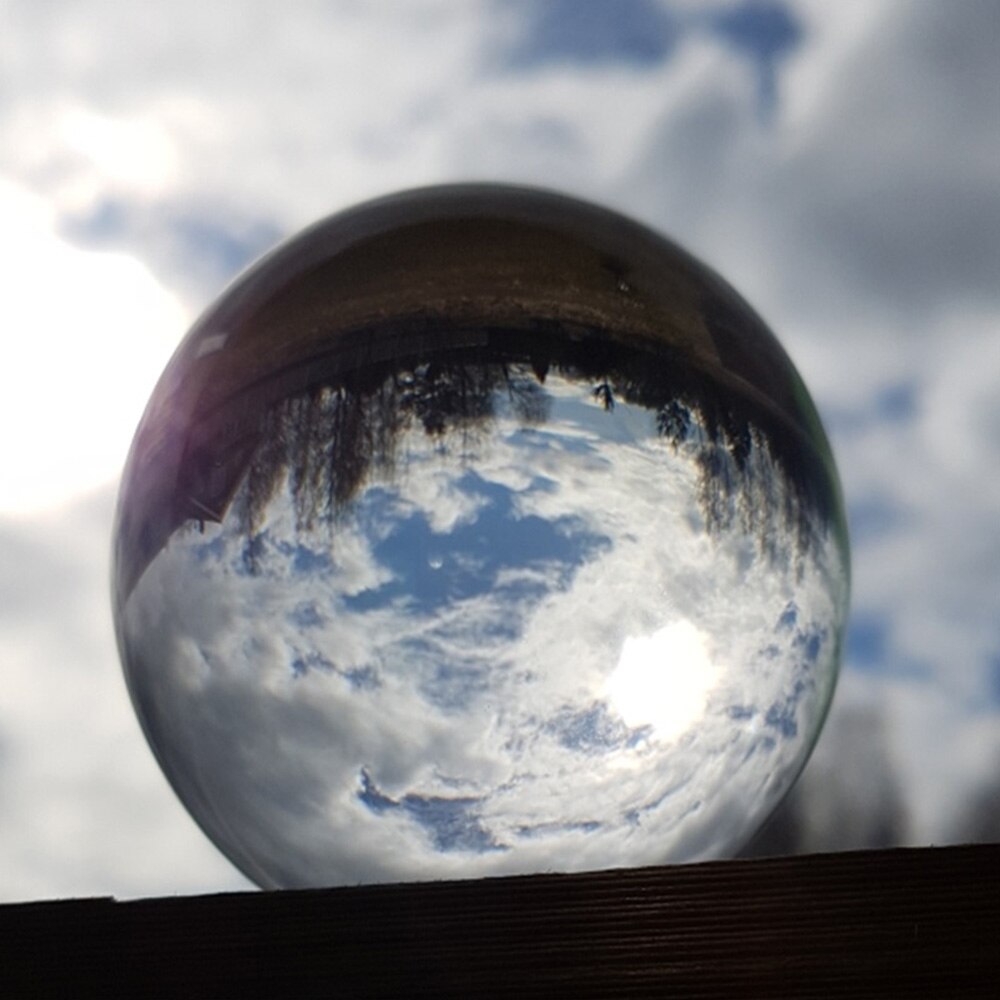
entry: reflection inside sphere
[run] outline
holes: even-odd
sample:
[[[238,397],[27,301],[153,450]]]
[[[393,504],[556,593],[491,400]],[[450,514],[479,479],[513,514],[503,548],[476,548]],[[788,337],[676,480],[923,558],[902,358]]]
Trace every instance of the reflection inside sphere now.
[[[833,463],[811,404],[780,348],[736,296],[670,245],[647,234],[649,253],[589,293],[581,280],[569,317],[549,286],[588,267],[605,278],[616,252],[615,216],[539,193],[448,189],[393,206],[410,227],[369,222],[373,212],[337,219],[253,272],[190,334],[155,393],[131,454],[120,501],[115,570],[116,620],[126,673],[139,717],[167,775],[192,814],[233,861],[263,886],[297,886],[612,867],[706,858],[736,850],[768,814],[805,763],[832,694],[847,598],[847,552]],[[549,278],[505,250],[553,238],[577,248],[579,260],[548,258]],[[408,240],[430,249],[426,273],[446,276],[432,289],[417,264],[392,285],[394,249]],[[645,276],[681,271],[687,284],[644,293]],[[677,302],[701,320],[702,339],[684,335]],[[363,281],[338,283],[344,273],[387,285],[373,308]],[[498,260],[468,264],[470,243]],[[503,264],[535,276],[513,285]],[[344,308],[331,320],[321,307],[331,300]]]

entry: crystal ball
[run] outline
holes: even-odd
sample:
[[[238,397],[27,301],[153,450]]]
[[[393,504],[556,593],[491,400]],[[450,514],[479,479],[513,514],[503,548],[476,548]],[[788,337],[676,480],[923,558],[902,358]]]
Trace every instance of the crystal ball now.
[[[834,689],[848,601],[849,555],[841,493],[830,447],[807,391],[783,349],[759,317],[719,276],[662,236],[614,212],[552,193],[504,186],[463,185],[405,192],[342,212],[308,229],[257,262],[196,322],[165,369],[138,427],[123,475],[114,533],[113,608],[121,659],[136,713],[164,773],[195,820],[236,866],[263,887],[302,887],[679,863],[731,854],[754,832],[794,782],[817,738]]]

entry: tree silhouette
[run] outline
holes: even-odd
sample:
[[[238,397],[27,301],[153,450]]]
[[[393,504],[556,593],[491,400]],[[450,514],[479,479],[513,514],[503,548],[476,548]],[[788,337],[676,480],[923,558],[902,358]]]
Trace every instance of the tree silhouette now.
[[[286,483],[292,499],[297,530],[310,530],[318,523],[334,526],[366,483],[393,481],[397,473],[399,447],[404,434],[416,430],[463,456],[469,454],[477,440],[491,431],[501,399],[525,425],[545,423],[551,402],[543,382],[551,372],[578,384],[610,414],[619,400],[650,411],[660,439],[692,460],[699,473],[699,505],[707,531],[717,534],[738,525],[756,540],[762,554],[777,558],[790,531],[801,553],[827,532],[836,492],[827,469],[801,435],[671,351],[652,352],[602,339],[580,344],[555,335],[521,338],[492,331],[486,346],[464,347],[373,363],[346,371],[325,371],[303,390],[293,392],[254,413],[253,446],[248,455],[220,436],[213,454],[194,456],[186,479],[200,508],[219,511],[220,521],[231,507],[250,537],[261,531],[270,504]],[[205,470],[223,465],[230,454],[235,456],[225,499],[198,496],[198,484],[210,481]]]
[[[502,363],[475,364],[438,361],[383,373],[373,384],[316,385],[306,393],[281,400],[261,415],[260,442],[250,461],[242,487],[235,498],[238,515],[251,536],[264,524],[268,506],[287,479],[294,505],[296,528],[309,531],[319,521],[334,523],[368,480],[392,481],[396,471],[398,446],[403,433],[417,427],[426,435],[441,442],[458,435],[461,453],[467,453],[474,438],[495,422],[498,399],[504,397],[518,420],[527,425],[546,421],[550,400],[532,371],[524,366]]]

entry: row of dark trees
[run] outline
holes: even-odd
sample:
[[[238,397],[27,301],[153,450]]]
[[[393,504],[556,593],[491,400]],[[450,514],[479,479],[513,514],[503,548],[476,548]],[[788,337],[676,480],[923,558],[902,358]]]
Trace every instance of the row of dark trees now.
[[[366,482],[393,480],[403,433],[418,428],[429,438],[462,454],[473,441],[490,434],[501,406],[526,425],[544,424],[550,417],[551,398],[544,384],[550,373],[581,385],[609,414],[620,402],[650,410],[658,434],[669,447],[685,450],[699,470],[701,510],[707,530],[717,533],[739,523],[771,554],[791,533],[802,551],[827,531],[836,513],[836,489],[829,470],[803,431],[712,377],[675,351],[650,352],[599,339],[589,343],[536,334],[528,342],[509,335],[477,346],[332,372],[256,414],[255,443],[245,463],[234,509],[249,534],[259,531],[277,491],[288,483],[300,529],[336,523]],[[197,460],[207,466],[223,464],[224,458],[201,452]],[[186,480],[198,482],[197,468]]]

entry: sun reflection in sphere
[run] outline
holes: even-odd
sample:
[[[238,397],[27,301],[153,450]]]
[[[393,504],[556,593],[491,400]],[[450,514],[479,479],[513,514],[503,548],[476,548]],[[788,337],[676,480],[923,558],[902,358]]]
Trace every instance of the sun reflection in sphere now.
[[[649,725],[655,738],[668,740],[682,734],[703,716],[708,694],[720,675],[709,657],[707,636],[688,621],[671,622],[650,636],[626,637],[618,665],[607,680],[609,700],[627,727],[635,729]]]

